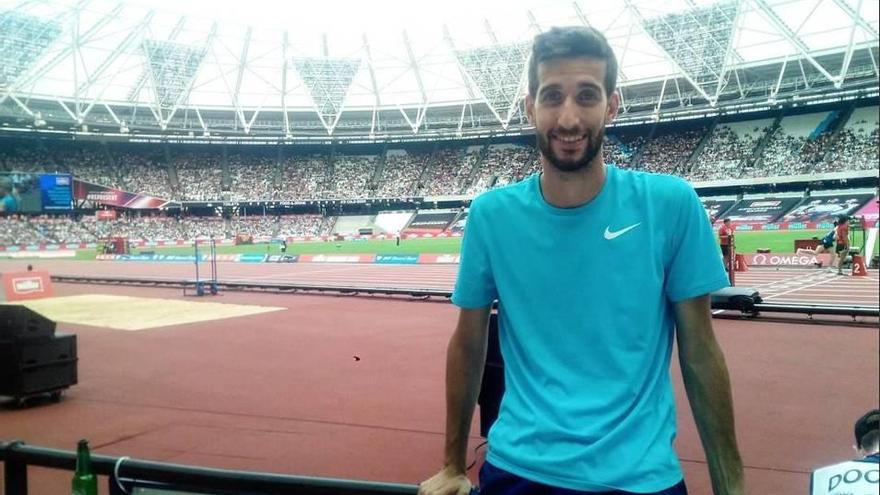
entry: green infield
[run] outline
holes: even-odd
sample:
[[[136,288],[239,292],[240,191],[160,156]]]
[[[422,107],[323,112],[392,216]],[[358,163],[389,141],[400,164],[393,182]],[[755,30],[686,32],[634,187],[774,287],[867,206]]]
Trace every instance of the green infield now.
[[[460,249],[461,238],[428,238],[401,240],[400,246],[396,246],[396,240],[379,240],[323,241],[288,243],[286,254],[330,254],[334,253],[357,254],[420,254],[425,253],[448,254],[457,254]],[[266,254],[281,254],[281,244],[275,242],[248,245],[230,246],[217,246],[217,254],[241,254],[245,253]],[[136,248],[132,250],[133,254],[137,253],[152,252],[170,255],[190,255],[194,253],[193,246],[174,246],[172,247],[154,247]],[[91,260],[95,258],[95,250],[79,250],[75,259]],[[206,253],[204,246],[200,246],[200,253]]]
[[[288,243],[287,254],[330,254],[335,253],[358,254],[420,254],[424,253],[455,254],[460,251],[461,238],[428,238],[426,239],[404,239],[398,247],[395,240],[322,241],[293,243]],[[737,250],[741,253],[754,253],[759,249],[768,249],[772,252],[781,253],[794,253],[794,240],[822,237],[827,231],[821,230],[799,230],[797,231],[741,231],[736,233]],[[273,254],[280,254],[280,243],[264,243],[260,244],[233,246],[217,246],[217,254],[240,254],[244,253]],[[173,255],[185,255],[193,253],[193,248],[184,246],[169,247],[137,248],[132,253],[152,252]],[[95,250],[79,250],[75,259],[90,260],[95,258]],[[875,256],[880,250],[880,242],[874,248]],[[856,245],[860,245],[862,241],[860,233],[856,240]]]

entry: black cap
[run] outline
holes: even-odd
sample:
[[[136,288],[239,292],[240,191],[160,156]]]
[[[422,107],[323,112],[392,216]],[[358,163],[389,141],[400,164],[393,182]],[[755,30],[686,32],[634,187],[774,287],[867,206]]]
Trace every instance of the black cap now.
[[[854,428],[855,438],[857,446],[861,446],[860,443],[862,438],[871,431],[880,430],[880,409],[875,409],[868,412],[858,419]]]

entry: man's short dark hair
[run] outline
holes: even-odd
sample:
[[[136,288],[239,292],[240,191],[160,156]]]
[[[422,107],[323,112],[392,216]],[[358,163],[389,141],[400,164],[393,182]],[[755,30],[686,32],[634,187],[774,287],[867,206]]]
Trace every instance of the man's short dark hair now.
[[[726,224],[731,222],[731,219],[729,218],[725,218],[724,220],[723,218],[723,223],[725,223]]]
[[[872,446],[871,444],[876,442],[880,428],[880,409],[875,409],[868,412],[858,419],[855,424],[854,430],[856,445],[861,448],[867,448]]]
[[[618,66],[616,56],[602,33],[592,27],[578,26],[569,27],[555,27],[535,37],[529,62],[529,93],[533,98],[536,94],[539,85],[538,76],[538,65],[548,60],[581,57],[597,58],[606,62],[606,71],[604,83],[606,95],[610,96],[616,89]]]

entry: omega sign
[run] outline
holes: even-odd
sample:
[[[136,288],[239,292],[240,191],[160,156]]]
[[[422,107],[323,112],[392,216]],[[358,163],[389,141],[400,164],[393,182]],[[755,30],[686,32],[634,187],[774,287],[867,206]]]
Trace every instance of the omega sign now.
[[[790,254],[785,255],[761,254],[752,255],[749,265],[780,266],[811,266],[818,262],[818,259],[814,256],[803,256]]]

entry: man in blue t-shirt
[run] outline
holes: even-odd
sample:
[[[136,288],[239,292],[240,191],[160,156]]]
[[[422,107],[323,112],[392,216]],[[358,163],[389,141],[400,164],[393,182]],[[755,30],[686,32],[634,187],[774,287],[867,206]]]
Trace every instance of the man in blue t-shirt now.
[[[18,212],[18,202],[13,192],[13,188],[6,179],[0,179],[0,212],[5,213]]]
[[[712,329],[709,293],[728,285],[711,226],[692,187],[680,178],[629,171],[604,164],[601,145],[605,127],[615,118],[620,96],[615,92],[617,62],[604,36],[590,27],[555,28],[536,37],[532,50],[526,108],[537,135],[543,171],[519,183],[487,192],[472,202],[462,248],[460,270],[451,301],[462,309],[447,351],[447,413],[444,467],[419,487],[422,495],[465,495],[471,488],[465,469],[467,442],[487,349],[487,324],[493,300],[499,302],[499,341],[505,365],[505,391],[497,420],[489,432],[487,458],[479,477],[482,495],[552,493],[628,493],[686,495],[681,468],[673,447],[676,432],[675,405],[669,370],[673,340],[677,341],[683,379],[706,454],[715,495],[744,494],[743,468],[737,446],[728,371]]]

